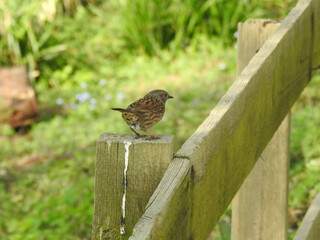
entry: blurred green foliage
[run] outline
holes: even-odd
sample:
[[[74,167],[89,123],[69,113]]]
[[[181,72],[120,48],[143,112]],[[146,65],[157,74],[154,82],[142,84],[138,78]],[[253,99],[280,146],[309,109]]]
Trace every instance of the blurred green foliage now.
[[[121,12],[120,27],[121,35],[125,40],[129,48],[136,49],[151,55],[158,54],[161,49],[168,48],[174,53],[178,52],[183,47],[188,45],[194,36],[198,34],[205,34],[217,36],[224,45],[229,45],[235,41],[233,36],[237,29],[237,23],[246,20],[249,16],[252,18],[272,17],[286,14],[294,1],[269,1],[247,0],[231,0],[227,1],[223,0],[188,0],[184,1],[178,0],[156,0],[152,1],[146,0],[134,0],[130,1],[120,1],[122,10]],[[265,7],[271,9],[277,9],[277,13],[273,14],[272,11],[263,11]]]
[[[118,113],[110,112],[110,107],[124,107],[150,90],[157,88],[165,89],[176,98],[168,104],[164,120],[153,128],[152,133],[175,134],[175,150],[179,149],[182,144],[205,118],[223,95],[234,79],[236,61],[235,34],[238,21],[256,17],[281,18],[287,14],[296,1],[273,0],[269,1],[175,0],[171,1],[121,0],[98,1],[94,0],[24,0],[0,1],[0,65],[28,65],[41,109],[41,120],[33,125],[27,134],[21,136],[7,126],[0,126],[0,239],[90,239],[93,208],[93,198],[95,142],[102,132],[130,132]],[[315,194],[319,189],[320,143],[320,103],[319,94],[320,77],[316,76],[293,108],[291,139],[290,232],[292,237],[295,228]],[[216,229],[222,233],[213,239],[230,239],[230,207]]]
[[[18,0],[10,1],[0,0],[0,65],[26,65],[29,67],[30,77],[32,79],[39,76],[38,70],[51,68],[56,66],[60,67],[66,63],[65,58],[65,52],[68,51],[66,42],[62,41],[56,37],[57,32],[60,32],[57,25],[61,20],[65,23],[64,19],[74,16],[82,7],[99,1],[91,0],[84,1],[74,0]],[[68,35],[71,35],[69,31]]]
[[[31,79],[46,79],[46,84],[51,87],[61,83],[61,79],[51,78],[53,72],[66,66],[71,67],[71,73],[79,69],[88,68],[94,69],[103,64],[113,64],[127,52],[140,53],[146,53],[150,55],[161,55],[159,51],[163,49],[170,50],[172,57],[188,46],[195,36],[199,34],[218,37],[223,44],[229,46],[237,40],[233,36],[237,28],[237,22],[242,21],[249,17],[267,17],[271,18],[285,16],[294,4],[295,0],[286,1],[276,0],[269,1],[247,0],[235,1],[213,0],[161,1],[135,0],[131,1],[121,0],[111,0],[107,1],[97,0],[19,0],[7,1],[1,0],[0,5],[0,65],[15,65],[28,64]]]
[[[1,28],[0,53],[0,65],[17,65],[28,64],[29,68],[32,70],[37,68],[37,63],[41,61],[46,62],[53,58],[66,49],[65,45],[63,43],[59,44],[54,38],[52,32],[52,24],[49,22],[54,20],[55,11],[45,11],[43,1],[27,1],[22,0],[18,1],[0,1],[0,24]]]

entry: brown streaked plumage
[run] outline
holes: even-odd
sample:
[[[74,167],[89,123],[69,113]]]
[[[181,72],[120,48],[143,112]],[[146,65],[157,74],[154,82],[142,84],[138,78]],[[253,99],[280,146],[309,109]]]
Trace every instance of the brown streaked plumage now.
[[[162,90],[153,90],[143,97],[139,99],[131,104],[125,109],[119,108],[111,108],[114,110],[122,112],[122,116],[130,128],[136,135],[137,138],[143,137],[135,130],[142,130],[150,136],[149,140],[158,139],[148,132],[148,130],[161,120],[165,112],[165,104],[167,100],[174,97],[169,95],[166,91]]]

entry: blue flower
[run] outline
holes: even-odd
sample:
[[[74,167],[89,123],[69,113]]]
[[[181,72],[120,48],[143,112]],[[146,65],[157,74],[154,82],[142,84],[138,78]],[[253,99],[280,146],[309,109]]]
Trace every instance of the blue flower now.
[[[62,105],[64,102],[65,101],[61,98],[57,98],[56,101],[57,106],[58,105]]]
[[[84,89],[87,88],[87,84],[88,83],[84,82],[80,84],[80,87]]]
[[[86,101],[87,100],[91,97],[90,93],[86,92],[82,92],[84,93],[76,94],[76,98],[80,103],[81,101],[81,103]]]
[[[122,100],[124,97],[124,93],[121,92],[117,94],[117,96],[118,100]]]
[[[98,102],[97,101],[95,98],[91,98],[90,100],[90,104],[93,105],[94,105]]]
[[[100,79],[99,84],[102,86],[106,85],[107,81],[106,79]]]
[[[74,103],[73,103],[70,105],[72,109],[77,109],[78,108],[78,104]]]
[[[108,101],[109,100],[111,100],[112,96],[110,94],[106,94],[104,97],[104,99]]]
[[[224,63],[220,63],[219,67],[221,70],[225,70],[227,67],[228,66]]]

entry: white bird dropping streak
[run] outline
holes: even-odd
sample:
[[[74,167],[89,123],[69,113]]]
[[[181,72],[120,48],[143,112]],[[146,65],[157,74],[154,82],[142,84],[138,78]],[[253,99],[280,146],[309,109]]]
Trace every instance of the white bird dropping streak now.
[[[103,230],[101,226],[100,229],[100,238],[98,239],[102,240],[102,236]]]
[[[124,141],[125,151],[125,164],[124,169],[123,186],[123,190],[122,207],[122,212],[120,229],[120,233],[121,235],[125,235],[126,234],[124,229],[125,223],[125,208],[126,196],[127,178],[128,161],[129,157],[129,147],[132,143],[128,141]]]

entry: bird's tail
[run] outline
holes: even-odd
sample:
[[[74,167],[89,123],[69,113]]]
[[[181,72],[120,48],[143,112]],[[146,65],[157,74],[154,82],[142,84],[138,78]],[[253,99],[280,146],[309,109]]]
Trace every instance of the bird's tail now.
[[[127,112],[127,110],[126,109],[118,108],[110,108],[113,110],[123,112]]]

